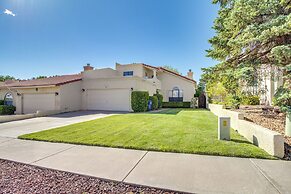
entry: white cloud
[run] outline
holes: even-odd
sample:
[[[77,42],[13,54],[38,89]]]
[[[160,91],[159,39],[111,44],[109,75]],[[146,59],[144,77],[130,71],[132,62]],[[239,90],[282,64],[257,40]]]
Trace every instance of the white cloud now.
[[[13,16],[16,16],[16,14],[15,14],[11,11],[7,9],[4,9],[6,10],[2,13]]]

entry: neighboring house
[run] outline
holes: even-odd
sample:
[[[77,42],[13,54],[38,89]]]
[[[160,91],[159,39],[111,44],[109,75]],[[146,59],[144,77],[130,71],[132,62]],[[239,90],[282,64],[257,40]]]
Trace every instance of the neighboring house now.
[[[266,67],[261,69],[261,77],[260,83],[262,91],[263,91],[260,97],[260,103],[266,105],[272,105],[273,103],[274,94],[279,87],[283,86],[283,74],[278,67],[268,66]]]
[[[272,66],[268,65],[264,65],[258,70],[256,82],[255,86],[243,86],[246,84],[241,83],[243,91],[253,95],[258,95],[260,98],[260,104],[265,105],[272,105],[273,103],[274,94],[279,87],[283,85],[283,74],[281,70],[277,67]]]
[[[164,101],[180,101],[184,102],[191,101],[195,92],[196,83],[193,79],[193,72],[189,71],[187,77],[168,70],[161,67],[156,67],[140,63],[129,64],[123,65],[116,63],[116,69],[109,68],[95,69],[89,65],[84,66],[84,71],[79,74],[58,76],[41,79],[16,82],[0,86],[0,96],[12,98],[13,105],[16,105],[16,114],[31,113],[38,111],[46,111],[57,110],[62,112],[66,112],[80,110],[103,110],[126,111],[131,111],[131,91],[148,91],[151,96],[158,91],[164,96]]]

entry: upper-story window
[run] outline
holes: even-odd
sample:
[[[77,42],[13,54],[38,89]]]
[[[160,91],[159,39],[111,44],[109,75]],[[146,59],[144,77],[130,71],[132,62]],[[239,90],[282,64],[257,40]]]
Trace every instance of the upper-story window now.
[[[125,71],[124,73],[123,71],[123,76],[133,76],[133,71]]]

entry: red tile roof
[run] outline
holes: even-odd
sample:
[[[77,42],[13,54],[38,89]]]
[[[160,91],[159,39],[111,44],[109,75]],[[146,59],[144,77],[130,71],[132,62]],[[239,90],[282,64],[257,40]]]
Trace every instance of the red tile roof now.
[[[164,71],[171,74],[181,77],[196,84],[196,81],[185,76],[179,74],[175,72],[174,72],[162,67],[155,67],[150,65],[144,64],[143,65],[143,66],[151,68],[162,71]]]
[[[81,74],[76,74],[72,75],[68,75],[56,76],[40,79],[37,79],[21,81],[11,83],[7,83],[0,87],[24,87],[43,86],[52,86],[50,85],[57,86],[62,85],[73,82],[82,80],[82,78]]]

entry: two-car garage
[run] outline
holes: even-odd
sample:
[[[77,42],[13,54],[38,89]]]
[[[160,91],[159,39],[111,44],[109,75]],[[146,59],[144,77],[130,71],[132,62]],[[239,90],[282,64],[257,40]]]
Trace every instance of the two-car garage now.
[[[86,105],[87,110],[105,110],[124,111],[130,111],[130,106],[131,108],[130,101],[130,90],[128,89],[99,89],[93,90],[87,90],[86,97],[87,107]]]

